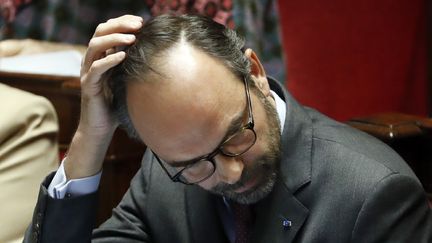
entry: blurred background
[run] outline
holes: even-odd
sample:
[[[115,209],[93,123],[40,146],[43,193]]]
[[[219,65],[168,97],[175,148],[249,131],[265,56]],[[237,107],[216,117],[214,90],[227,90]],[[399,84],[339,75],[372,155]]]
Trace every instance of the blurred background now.
[[[430,74],[430,53],[427,40],[431,34],[430,0],[370,0],[354,1],[334,0],[330,1],[316,0],[295,1],[287,0],[237,0],[178,0],[174,1],[134,0],[0,0],[2,17],[0,38],[5,39],[23,39],[28,38],[56,42],[86,45],[98,23],[126,13],[140,15],[145,18],[167,12],[184,13],[197,13],[209,16],[219,22],[237,30],[246,37],[247,45],[256,50],[265,63],[267,73],[285,83],[300,102],[315,108],[335,119],[343,121],[355,117],[391,111],[422,115],[430,114]]]

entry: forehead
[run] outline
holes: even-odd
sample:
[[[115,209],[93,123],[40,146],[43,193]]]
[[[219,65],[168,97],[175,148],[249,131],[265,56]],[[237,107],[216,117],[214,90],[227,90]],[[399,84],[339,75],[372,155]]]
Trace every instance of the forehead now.
[[[208,55],[186,44],[181,43],[156,61],[157,71],[163,75],[147,75],[144,80],[136,82],[130,82],[127,87],[127,95],[128,111],[135,127],[142,140],[155,152],[167,160],[186,160],[209,152],[215,148],[222,138],[229,124],[239,112],[242,112],[246,104],[245,100],[243,83],[221,63]]]

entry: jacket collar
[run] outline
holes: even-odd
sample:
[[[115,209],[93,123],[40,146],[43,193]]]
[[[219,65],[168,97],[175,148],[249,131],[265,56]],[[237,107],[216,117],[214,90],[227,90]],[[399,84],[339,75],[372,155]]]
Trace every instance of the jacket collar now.
[[[302,106],[300,106],[297,102],[283,87],[280,83],[269,77],[270,88],[280,96],[286,102],[286,116],[281,143],[281,170],[280,178],[293,195],[299,188],[311,181],[311,168],[312,134],[312,121]]]
[[[310,118],[303,109],[283,87],[281,84],[273,79],[269,78],[270,88],[280,96],[286,102],[286,116],[281,143],[281,153],[280,175],[271,194],[256,205],[256,221],[253,238],[255,242],[292,242],[307,218],[309,211],[295,196],[295,193],[302,187],[309,183],[311,179],[311,160],[312,138],[312,122]]]

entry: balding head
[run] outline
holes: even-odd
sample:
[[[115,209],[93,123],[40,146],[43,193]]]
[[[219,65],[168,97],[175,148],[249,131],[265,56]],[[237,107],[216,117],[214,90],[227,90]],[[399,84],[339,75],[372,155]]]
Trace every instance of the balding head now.
[[[245,41],[237,35],[234,31],[223,26],[206,17],[194,16],[189,15],[177,16],[162,15],[154,18],[147,22],[137,35],[137,39],[135,43],[126,50],[126,57],[125,61],[113,69],[108,76],[108,84],[109,90],[113,95],[112,107],[120,122],[126,129],[131,136],[137,136],[127,113],[126,96],[126,83],[145,80],[147,83],[159,79],[155,77],[167,75],[161,70],[159,61],[163,59],[176,45],[187,44],[196,49],[201,51],[209,56],[214,58],[227,68],[230,72],[241,80],[245,78],[250,81],[249,71],[250,67],[249,59],[244,56],[242,49]]]

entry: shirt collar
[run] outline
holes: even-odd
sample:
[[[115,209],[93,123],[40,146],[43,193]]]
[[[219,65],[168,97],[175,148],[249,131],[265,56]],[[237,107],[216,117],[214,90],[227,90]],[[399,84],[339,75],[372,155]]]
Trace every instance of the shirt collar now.
[[[280,130],[282,135],[286,116],[286,104],[274,91],[270,90],[271,93],[275,101],[276,107],[276,111],[277,111],[280,123],[281,128]]]

